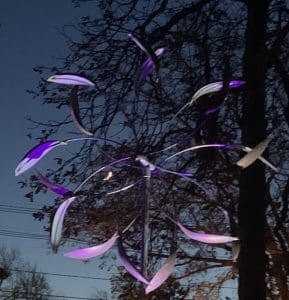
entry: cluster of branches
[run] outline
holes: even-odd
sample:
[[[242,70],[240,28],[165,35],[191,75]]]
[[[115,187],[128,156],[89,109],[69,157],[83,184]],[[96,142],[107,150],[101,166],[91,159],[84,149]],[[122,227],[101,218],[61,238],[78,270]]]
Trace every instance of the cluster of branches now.
[[[36,266],[31,266],[27,263],[24,263],[20,258],[19,252],[15,250],[10,250],[4,247],[0,247],[0,295],[1,299],[31,299],[46,300],[50,299],[49,296],[52,290],[46,277],[38,272]]]
[[[151,256],[150,270],[152,274],[160,259],[167,256],[177,244],[180,251],[177,264],[178,274],[167,285],[167,298],[182,299],[203,293],[210,296],[210,291],[216,295],[225,281],[236,277],[238,265],[231,260],[230,247],[211,247],[189,242],[180,235],[173,224],[162,216],[162,211],[169,212],[192,228],[214,232],[239,234],[238,211],[240,169],[234,164],[239,156],[239,152],[208,150],[178,156],[172,163],[164,163],[166,156],[191,145],[218,142],[240,144],[243,131],[242,96],[239,92],[230,92],[223,106],[208,118],[205,111],[220,105],[220,95],[206,96],[174,118],[179,108],[189,101],[194,92],[203,85],[222,80],[225,62],[229,62],[232,78],[242,78],[246,61],[245,50],[248,1],[225,1],[205,0],[193,1],[99,1],[95,6],[95,17],[85,16],[74,27],[81,35],[80,40],[74,40],[64,31],[71,54],[63,61],[62,66],[52,67],[40,66],[35,69],[46,79],[51,73],[74,73],[85,76],[97,84],[94,90],[79,90],[80,111],[86,127],[97,136],[114,139],[120,144],[98,143],[92,144],[88,142],[66,155],[67,159],[56,158],[56,169],[50,169],[47,174],[57,183],[77,185],[97,168],[125,155],[130,156],[145,155],[155,164],[178,171],[189,170],[208,192],[204,192],[195,185],[178,179],[168,174],[162,174],[152,179],[150,228]],[[263,63],[266,70],[266,93],[265,100],[266,134],[272,140],[265,155],[280,168],[280,173],[273,173],[268,169],[265,174],[266,182],[267,284],[269,300],[278,297],[288,298],[288,196],[289,191],[288,168],[289,92],[288,60],[287,62],[289,12],[284,1],[272,0],[268,3],[268,16],[266,42],[266,59]],[[65,237],[77,237],[94,244],[114,233],[116,216],[121,227],[133,219],[141,204],[142,185],[138,185],[129,192],[105,198],[107,191],[136,181],[140,174],[137,164],[114,169],[114,177],[104,184],[102,176],[96,177],[85,186],[79,201],[66,218]],[[135,80],[139,67],[146,57],[127,37],[128,32],[134,32],[145,39],[153,50],[164,46],[165,50],[159,62],[159,79],[155,72],[143,83]],[[65,112],[69,91],[68,87],[49,85],[43,79],[33,96]],[[35,130],[30,134],[40,140],[58,137],[70,130],[71,120],[64,112],[64,119],[46,122],[34,121]],[[138,232],[140,225],[138,221],[126,234],[126,245],[132,249],[132,256],[136,259],[140,244]],[[116,295],[130,295],[130,299],[135,299],[136,284],[126,279],[121,286],[117,280],[112,282]],[[37,192],[47,192],[33,174],[23,185],[32,187],[29,197],[33,200]],[[58,198],[53,206],[45,207],[34,216],[41,221],[46,216],[52,217],[59,202]],[[229,212],[231,221],[230,228],[224,221],[222,211],[217,208],[222,207]],[[215,278],[207,275],[207,270],[218,269]],[[176,143],[176,147],[167,151],[161,150]],[[201,289],[189,288],[196,285],[197,280]],[[78,4],[84,1],[73,1]]]

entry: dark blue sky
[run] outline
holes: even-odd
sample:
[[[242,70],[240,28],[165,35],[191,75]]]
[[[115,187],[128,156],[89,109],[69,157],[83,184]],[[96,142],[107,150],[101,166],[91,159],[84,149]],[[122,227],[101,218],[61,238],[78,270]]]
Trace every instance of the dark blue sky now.
[[[65,258],[61,255],[68,249],[62,247],[58,254],[52,254],[48,243],[48,234],[41,228],[46,224],[33,221],[32,215],[18,214],[4,211],[4,206],[19,206],[31,209],[42,206],[56,197],[51,193],[39,196],[35,203],[29,203],[24,194],[28,192],[21,189],[17,182],[27,175],[15,178],[14,171],[16,166],[25,153],[37,143],[27,138],[28,128],[32,125],[24,118],[30,115],[35,119],[44,121],[55,118],[55,114],[59,113],[55,108],[42,105],[42,99],[32,99],[31,95],[27,93],[26,89],[34,90],[39,80],[39,74],[34,73],[33,68],[38,65],[60,65],[59,57],[65,57],[68,51],[64,40],[56,28],[61,29],[63,25],[75,22],[79,16],[90,14],[96,12],[93,2],[84,3],[81,8],[74,8],[70,0],[52,0],[48,1],[32,0],[7,0],[0,3],[0,22],[2,26],[0,30],[0,63],[1,67],[0,78],[1,103],[0,118],[1,138],[2,136],[0,155],[0,246],[4,245],[21,251],[23,259],[28,261],[32,264],[36,263],[41,272],[101,278],[109,278],[110,274],[97,268],[98,260],[96,259],[87,264]],[[54,289],[53,294],[64,295],[76,297],[89,297],[97,291],[108,289],[109,281],[103,280],[63,277],[49,275],[48,279]],[[2,234],[6,232],[19,232],[46,235],[47,239],[26,239],[18,237],[9,237]],[[112,268],[110,272],[115,273],[116,269]]]
[[[5,230],[42,234],[47,234],[42,230],[43,223],[35,222],[30,215],[3,212],[3,205],[21,206],[29,208],[40,207],[55,196],[51,193],[38,197],[38,202],[30,203],[24,197],[24,192],[17,183],[22,178],[14,178],[15,167],[27,150],[36,144],[27,138],[29,123],[25,120],[26,116],[30,115],[39,120],[48,120],[50,116],[54,116],[55,112],[52,107],[42,105],[42,99],[34,99],[24,90],[35,88],[40,76],[32,71],[36,65],[56,65],[60,63],[58,58],[67,55],[67,49],[64,39],[56,30],[66,24],[70,24],[76,20],[78,16],[86,15],[93,10],[93,3],[86,3],[80,8],[74,8],[70,0],[52,0],[48,1],[30,0],[22,1],[11,0],[1,1],[0,12],[0,22],[2,26],[0,30],[1,45],[0,50],[0,63],[1,67],[0,78],[1,103],[0,118],[1,138],[0,185],[1,189],[0,204],[0,234]],[[28,260],[32,264],[36,263],[42,272],[109,278],[109,274],[102,272],[96,268],[97,261],[87,264],[62,257],[63,249],[57,254],[52,254],[48,247],[48,242],[44,240],[27,239],[0,235],[0,244],[9,247],[19,249],[24,260]],[[54,290],[53,294],[66,295],[77,297],[89,297],[97,290],[102,290],[107,287],[108,281],[52,276],[47,276]]]

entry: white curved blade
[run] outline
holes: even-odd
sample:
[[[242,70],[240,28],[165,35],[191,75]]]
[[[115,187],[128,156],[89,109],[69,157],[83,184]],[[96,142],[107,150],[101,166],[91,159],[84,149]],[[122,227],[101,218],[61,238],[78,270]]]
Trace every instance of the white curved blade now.
[[[222,90],[223,86],[223,82],[221,81],[217,82],[216,82],[208,84],[199,89],[193,96],[191,100],[182,107],[175,115],[175,117],[183,111],[187,106],[191,105],[199,98],[204,95],[218,92]],[[240,86],[246,83],[244,82],[246,81],[238,80],[233,80],[229,82],[229,87],[230,89],[239,87]]]
[[[55,75],[51,76],[46,80],[49,82],[68,85],[76,85],[89,86],[94,87],[95,85],[93,82],[81,76],[69,74],[62,74],[60,75]]]
[[[260,157],[267,147],[269,145],[270,141],[269,139],[265,139],[256,146],[235,164],[243,168],[246,168],[256,161],[256,160],[260,158]]]
[[[76,200],[76,197],[71,197],[63,202],[58,208],[56,212],[52,223],[51,238],[51,244],[54,251],[56,252],[60,243],[62,235],[62,231],[64,219],[67,210],[71,203]]]
[[[219,82],[211,83],[204,86],[197,91],[193,96],[190,102],[190,105],[194,102],[200,97],[204,95],[221,91],[223,87],[223,82],[221,81]],[[238,80],[233,80],[229,82],[229,88],[236,88],[246,83],[244,82],[246,81]]]
[[[69,99],[69,106],[72,119],[74,123],[79,129],[81,132],[89,136],[93,136],[93,133],[87,130],[84,126],[80,117],[80,113],[78,100],[77,87],[74,87],[71,92]]]
[[[176,153],[172,155],[165,159],[165,161],[169,160],[183,153],[185,153],[189,151],[193,151],[198,149],[207,148],[214,147],[212,148],[229,149],[240,149],[248,153],[252,151],[253,149],[249,147],[235,144],[204,144],[202,145],[198,145],[187,148]],[[270,162],[260,155],[260,156],[256,158],[258,159],[275,171],[278,172],[278,168],[271,164]],[[245,155],[244,159],[246,157]]]
[[[200,233],[192,231],[183,226],[181,223],[178,222],[176,223],[186,236],[192,239],[203,243],[212,244],[221,244],[239,240],[237,237],[228,236],[222,235],[208,234],[204,233]]]
[[[277,167],[276,167],[267,160],[262,156],[258,157],[258,159],[264,163],[266,165],[276,172],[278,172],[279,171]],[[248,153],[253,150],[252,148],[244,146],[242,149],[244,151]]]
[[[119,189],[115,190],[111,192],[109,192],[105,195],[111,195],[125,191],[131,188],[137,184],[139,182],[135,182],[135,183],[125,186]]]
[[[153,172],[156,168],[156,166],[149,162],[147,158],[145,156],[139,155],[138,155],[135,160],[140,162],[144,167],[149,167],[150,171]]]
[[[236,242],[235,242],[233,243],[232,244],[232,260],[235,262],[237,262],[239,256],[240,250],[240,243]]]
[[[102,244],[92,247],[78,249],[65,253],[64,256],[67,257],[75,259],[85,260],[101,255],[107,251],[113,246],[115,242],[118,237],[118,235],[116,232],[111,238]]]
[[[155,290],[164,283],[167,279],[172,273],[174,268],[176,257],[176,252],[169,257],[165,263],[161,268],[154,276],[147,287],[146,286],[145,293],[147,294]]]
[[[234,147],[234,145],[226,144],[205,144],[201,145],[198,145],[187,148],[176,153],[172,155],[165,159],[165,161],[172,159],[172,158],[181,154],[189,151],[193,151],[198,149],[207,148],[225,148]]]

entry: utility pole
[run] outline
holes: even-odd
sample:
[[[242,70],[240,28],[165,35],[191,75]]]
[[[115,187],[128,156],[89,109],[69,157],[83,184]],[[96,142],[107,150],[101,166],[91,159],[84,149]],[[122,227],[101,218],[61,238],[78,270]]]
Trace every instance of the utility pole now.
[[[266,299],[266,286],[265,282],[266,270],[265,240],[266,220],[266,192],[265,169],[263,164],[256,162],[256,163],[241,171],[240,184],[239,220],[240,232],[239,280],[239,300],[261,300]],[[266,138],[265,94],[265,84],[267,60],[266,37],[269,1],[265,0],[263,1],[246,1],[247,7],[247,25],[245,37],[244,70],[244,78],[246,81],[246,88],[243,96],[241,129],[242,131],[242,144],[253,147]]]
[[[150,232],[149,231],[149,217],[150,195],[151,175],[151,171],[149,166],[145,166],[144,169],[145,187],[145,191],[142,204],[142,230],[141,251],[141,271],[143,275],[147,278],[148,276],[148,256],[149,236]],[[143,284],[141,291],[141,299],[145,300],[146,298],[145,291],[145,287]]]

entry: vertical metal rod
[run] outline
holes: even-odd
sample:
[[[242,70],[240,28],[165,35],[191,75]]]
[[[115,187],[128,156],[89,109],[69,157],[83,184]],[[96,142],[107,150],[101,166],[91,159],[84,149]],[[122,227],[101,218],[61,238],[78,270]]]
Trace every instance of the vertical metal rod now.
[[[142,229],[141,238],[142,236],[141,243],[141,270],[142,274],[146,277],[148,277],[148,258],[149,236],[149,216],[150,196],[151,172],[149,166],[146,166],[144,171],[145,175],[145,190],[143,198],[142,217]],[[145,292],[145,287],[143,284],[140,294],[141,295],[140,299],[146,299]]]

